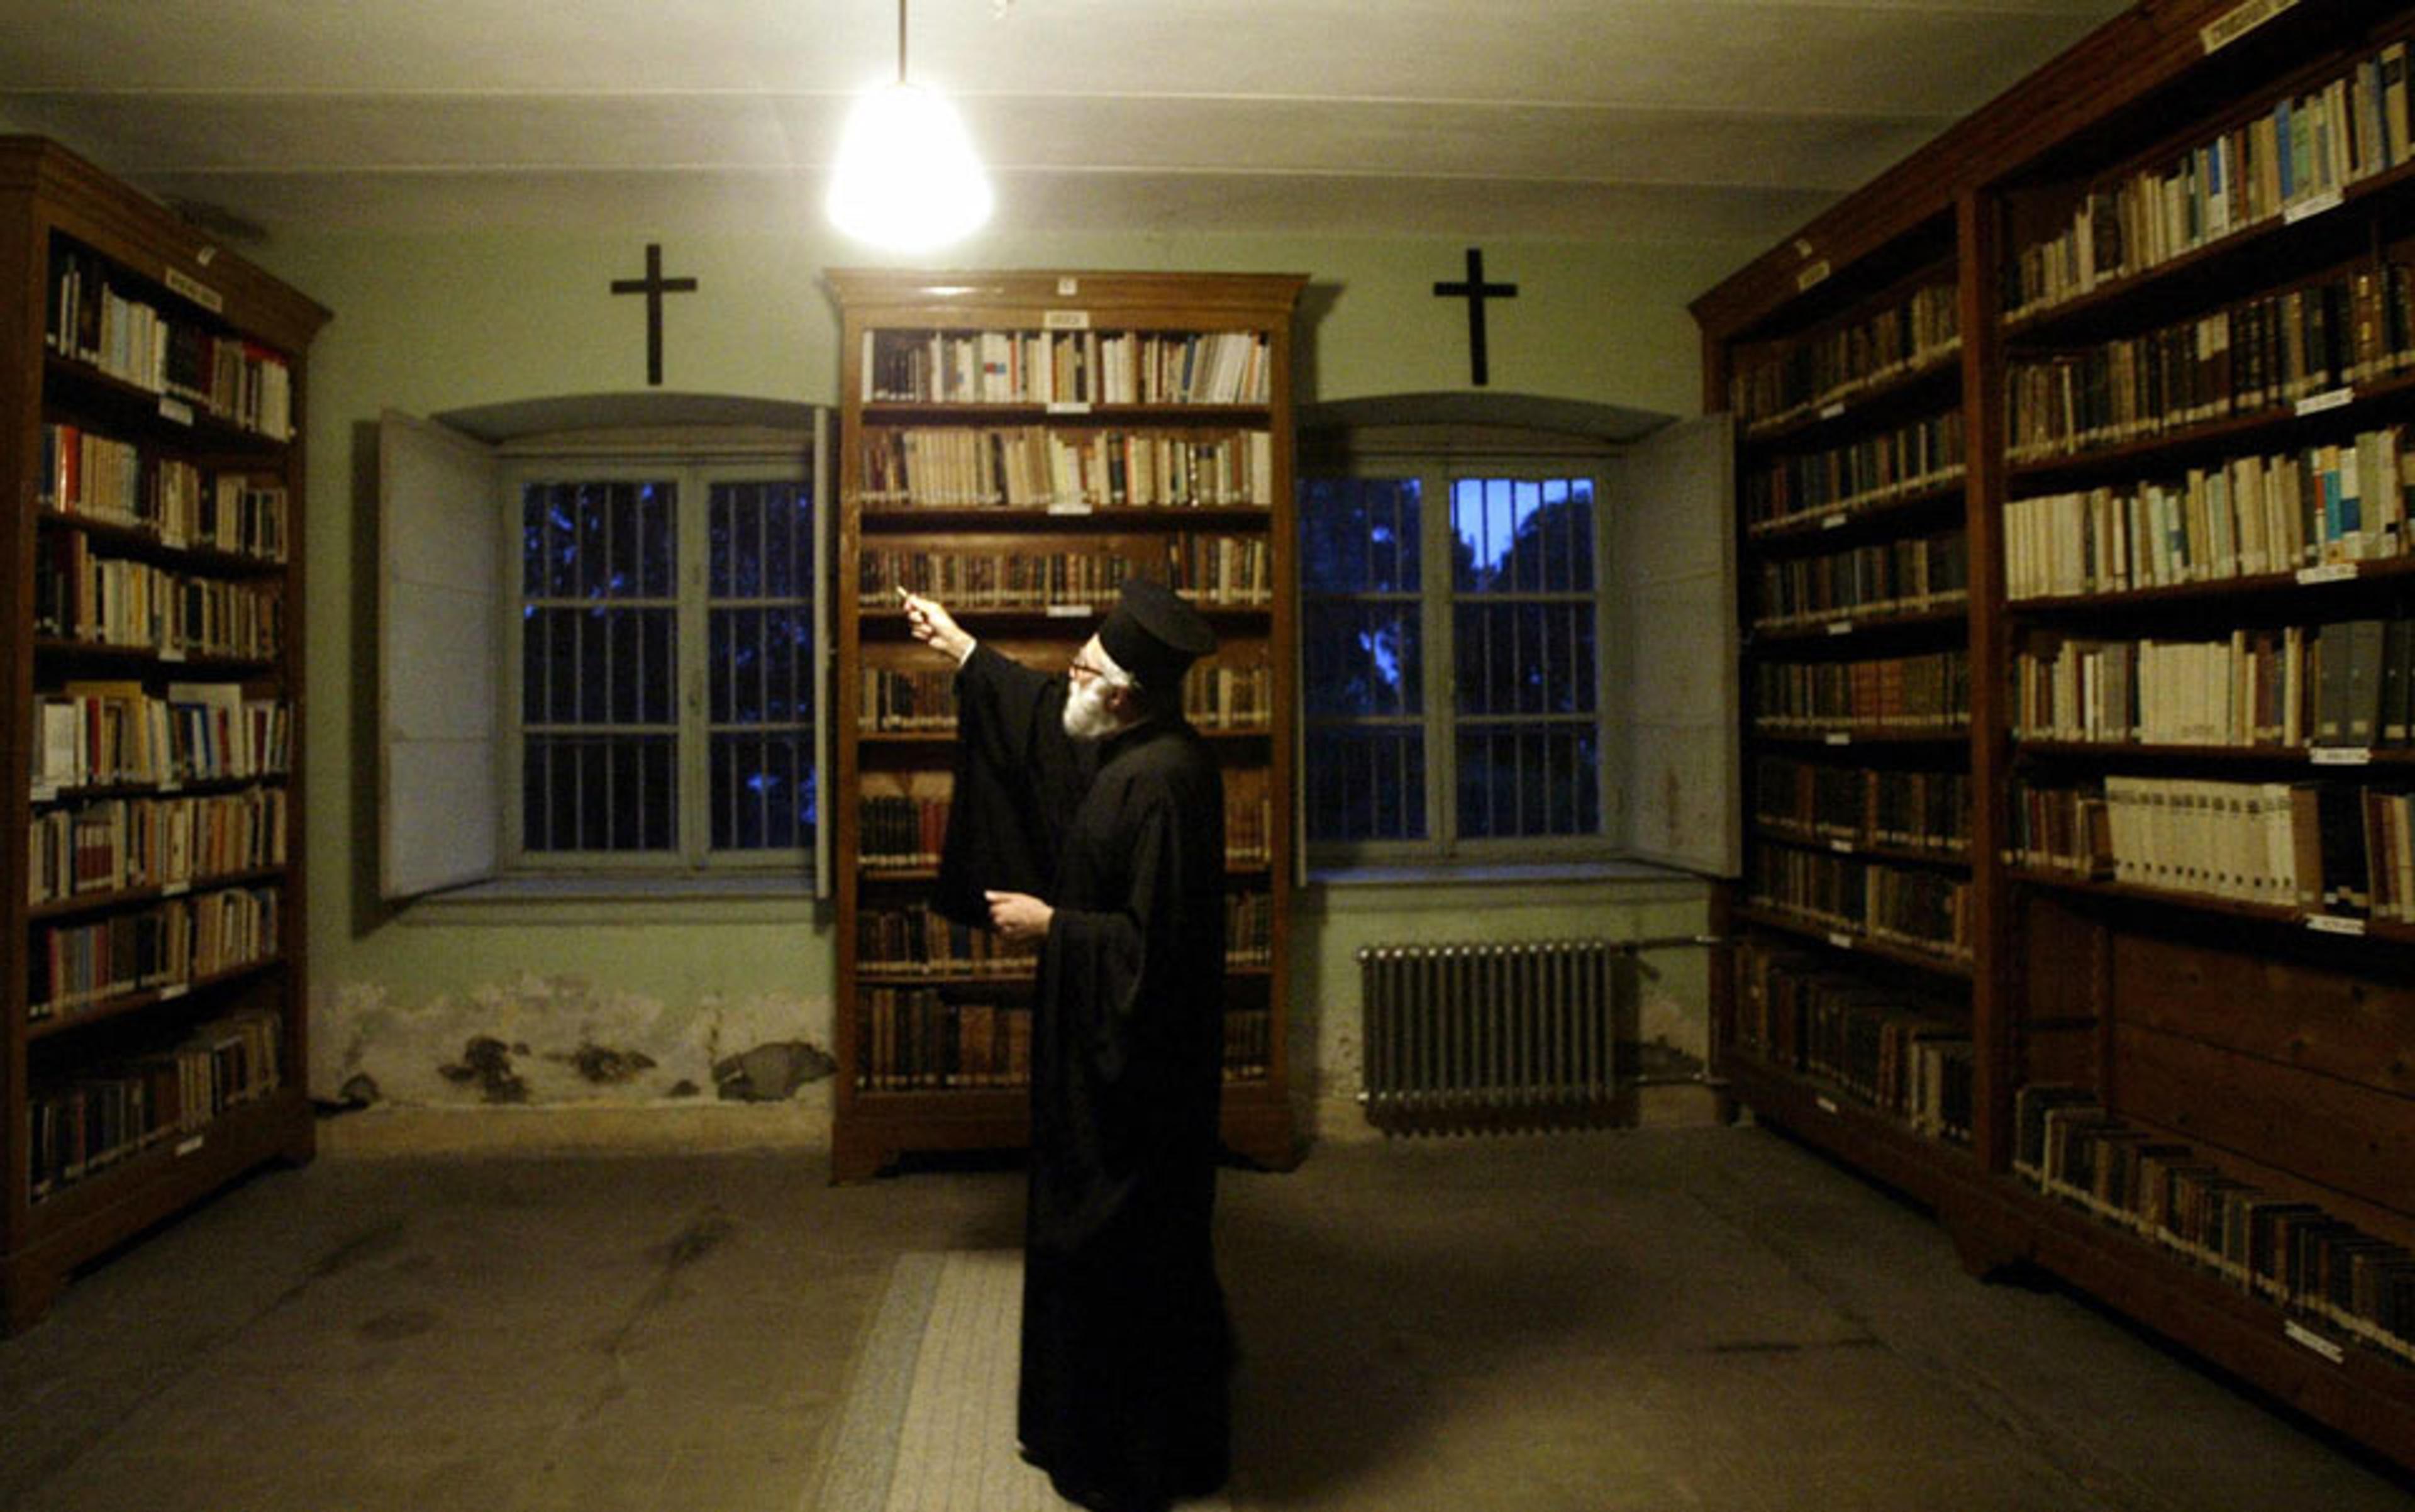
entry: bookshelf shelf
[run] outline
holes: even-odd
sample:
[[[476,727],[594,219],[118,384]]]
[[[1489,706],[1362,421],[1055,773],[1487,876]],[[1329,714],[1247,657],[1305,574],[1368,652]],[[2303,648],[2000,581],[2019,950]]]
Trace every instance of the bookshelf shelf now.
[[[1838,921],[1764,906],[1739,904],[1732,914],[1740,921],[1771,929],[1800,938],[1816,941],[1838,951],[1873,956],[1944,977],[1966,979],[1972,974],[1972,964],[1940,951],[1929,950],[1874,936]]]
[[[302,833],[302,770],[291,738],[302,716],[302,426],[308,347],[329,313],[57,146],[33,138],[0,138],[0,265],[29,296],[0,307],[0,417],[12,438],[0,451],[0,580],[19,585],[0,605],[0,850],[43,867],[32,887],[14,870],[0,905],[0,1294],[11,1329],[32,1323],[76,1269],[265,1160],[309,1160],[313,1120],[298,1079],[308,1063],[307,888],[299,857],[166,881],[58,895],[77,871],[129,844],[104,811],[148,801],[256,804],[284,836]],[[151,958],[181,979],[96,998],[47,953],[56,939],[84,950],[117,929],[192,932],[189,944]],[[152,585],[181,626],[163,634],[99,621],[98,602],[140,602],[137,590],[93,595],[89,582]],[[126,731],[149,719],[164,720],[164,748]],[[55,1013],[42,1001],[57,990],[78,995]]]
[[[923,274],[833,270],[828,277],[844,322],[843,422],[839,580],[855,586],[839,609],[837,689],[862,714],[841,726],[832,792],[864,795],[834,816],[840,953],[832,1177],[857,1180],[908,1151],[1012,1147],[1028,1139],[1028,1094],[1013,1039],[1032,994],[1028,973],[898,967],[901,949],[962,959],[965,946],[898,944],[894,931],[930,928],[914,915],[937,876],[931,864],[895,865],[937,846],[878,837],[874,802],[902,799],[920,816],[943,810],[955,755],[945,666],[913,642],[886,585],[922,574],[908,585],[942,599],[968,631],[1034,666],[1061,667],[1116,601],[1116,572],[1168,572],[1217,632],[1225,682],[1207,683],[1195,724],[1223,763],[1231,845],[1243,819],[1261,838],[1256,853],[1227,858],[1233,891],[1267,901],[1267,961],[1227,965],[1226,1145],[1268,1165],[1294,1160],[1284,1021],[1289,928],[1293,652],[1290,335],[1300,279],[1292,277],[1035,272]],[[938,394],[1102,392],[1084,385],[1128,382],[1254,398],[1248,402],[1041,402],[937,398]],[[1019,559],[1063,559],[1081,586],[1003,592],[1040,581]],[[1002,604],[948,583],[994,583]],[[1118,344],[1140,356],[1122,369]],[[1195,374],[1176,353],[1199,354]]]
[[[1746,665],[1748,782],[1780,785],[1748,834],[1745,880],[1727,900],[1739,965],[1718,980],[1721,1067],[1741,1101],[1934,1206],[1974,1268],[2032,1259],[2409,1467],[2415,1452],[2415,1316],[2343,1326],[2269,1285],[2255,1293],[2103,1205],[2089,1212],[2017,1170],[2046,1116],[2077,1169],[2175,1201],[2193,1160],[2242,1186],[2254,1223],[2286,1224],[2303,1265],[2415,1264],[2415,1202],[2403,1174],[2415,1142],[2415,1000],[2406,963],[2406,799],[2415,751],[2398,733],[2415,657],[2402,621],[2415,563],[2406,411],[2415,378],[2415,157],[2407,75],[2415,15],[2407,6],[2265,7],[2186,0],[2146,22],[2125,14],[1699,301],[1706,408],[1737,408],[1754,382],[1833,361],[1836,332],[1878,328],[1912,285],[1953,285],[1959,360],[1908,407],[1749,431],[1738,446],[1737,546],[1792,604],[1820,605],[1831,580],[1825,536],[1882,555],[1958,527],[1967,543],[1969,605],[1858,651],[1817,626],[1755,628]],[[1766,901],[1779,880],[1822,905],[1940,869],[1835,828],[1857,768],[1872,782],[1912,767],[1962,773],[1972,794],[1966,887],[1951,897],[1971,959],[1950,973]],[[1950,1150],[1760,1056],[1755,1046],[1864,1000],[1969,1040],[1972,1143]],[[1822,486],[1905,442],[1891,427],[1938,406],[1958,418],[1963,472],[1954,487],[1875,516],[1762,518],[1802,475]],[[1939,645],[1967,657],[1968,724],[1918,741],[1830,713],[1864,711],[1863,662]],[[2326,146],[2278,184],[2279,151],[2318,120]],[[2228,25],[2247,38],[2208,53],[2182,43]],[[2030,738],[2095,728],[2146,734],[2144,741]],[[1738,623],[1766,621],[1747,584]]]

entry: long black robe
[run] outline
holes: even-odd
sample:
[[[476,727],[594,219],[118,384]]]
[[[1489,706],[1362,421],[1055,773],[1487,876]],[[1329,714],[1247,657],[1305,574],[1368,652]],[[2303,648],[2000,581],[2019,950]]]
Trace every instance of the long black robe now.
[[[943,895],[993,887],[1035,892],[1055,909],[1039,965],[1032,1042],[1032,1125],[1019,1406],[1022,1448],[1067,1494],[1094,1507],[1149,1507],[1222,1484],[1228,1460],[1230,1335],[1210,1247],[1222,1063],[1224,929],[1222,781],[1213,756],[1185,721],[1162,719],[1098,743],[1072,741],[1060,729],[1065,683],[982,648],[959,672],[959,781],[943,866]],[[1027,870],[1025,876],[984,882],[982,867]]]

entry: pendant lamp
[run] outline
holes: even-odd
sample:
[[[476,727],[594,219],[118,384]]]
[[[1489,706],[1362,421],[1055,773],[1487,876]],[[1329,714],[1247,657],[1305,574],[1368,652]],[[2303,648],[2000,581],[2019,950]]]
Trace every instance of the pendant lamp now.
[[[909,82],[907,74],[907,4],[898,0],[898,78],[868,90],[856,100],[845,128],[825,206],[833,223],[848,236],[894,251],[920,253],[962,239],[987,220],[993,206],[993,191],[954,106],[938,93]]]

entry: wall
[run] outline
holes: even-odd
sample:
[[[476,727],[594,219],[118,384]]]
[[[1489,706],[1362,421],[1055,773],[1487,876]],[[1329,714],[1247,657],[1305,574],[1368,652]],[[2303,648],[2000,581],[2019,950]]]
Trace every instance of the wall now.
[[[666,298],[664,389],[835,402],[837,326],[818,273],[872,260],[814,232],[785,239],[677,234],[634,225],[625,234],[520,232],[288,237],[250,254],[337,312],[311,355],[308,427],[308,861],[313,888],[314,1095],[335,1100],[349,1086],[385,1106],[655,1108],[713,1100],[732,1085],[788,1100],[809,1133],[825,1093],[811,1049],[830,1045],[832,956],[828,916],[802,900],[417,906],[389,917],[367,876],[375,821],[373,563],[364,522],[378,414],[389,407],[419,414],[532,397],[644,387],[644,302],[608,293],[610,280],[641,275],[647,241],[663,243],[665,274],[699,279],[698,292]],[[1154,237],[996,239],[959,250],[962,264],[1291,271],[1312,276],[1301,326],[1302,401],[1466,386],[1465,305],[1432,296],[1432,283],[1462,276],[1462,243]],[[1504,243],[1485,247],[1487,277],[1517,283],[1519,296],[1488,307],[1492,388],[1686,414],[1698,408],[1696,336],[1684,304],[1753,249]],[[1302,933],[1300,1045],[1331,1095],[1352,1089],[1356,1001],[1348,955],[1402,894],[1336,887],[1312,893]],[[1417,914],[1459,927],[1567,935],[1622,932],[1637,918],[1701,920],[1701,888],[1657,881],[1527,890],[1514,912],[1491,911],[1484,890],[1429,886],[1417,891]],[[1700,980],[1684,967],[1667,996],[1672,1021],[1700,1016]]]

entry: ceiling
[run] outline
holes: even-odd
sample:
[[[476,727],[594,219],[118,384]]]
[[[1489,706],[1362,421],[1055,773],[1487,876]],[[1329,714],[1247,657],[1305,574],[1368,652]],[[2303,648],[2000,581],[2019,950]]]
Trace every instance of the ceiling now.
[[[1076,230],[1772,243],[2122,9],[2114,0],[917,0],[910,12],[909,76],[956,94],[998,187],[1000,231]],[[812,217],[850,93],[897,69],[897,12],[887,0],[12,0],[0,9],[0,126],[49,135],[237,239],[331,230],[627,226],[635,221],[769,232]]]

